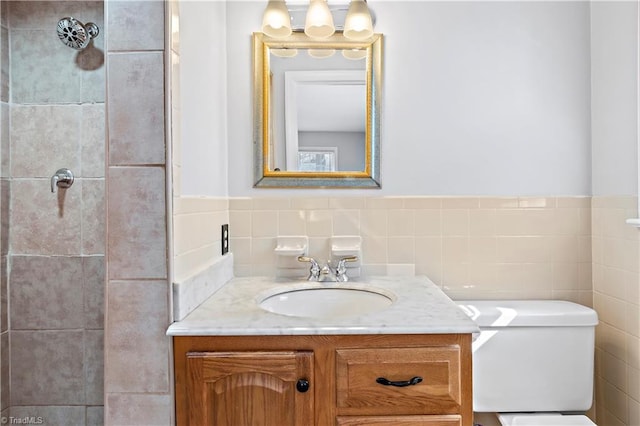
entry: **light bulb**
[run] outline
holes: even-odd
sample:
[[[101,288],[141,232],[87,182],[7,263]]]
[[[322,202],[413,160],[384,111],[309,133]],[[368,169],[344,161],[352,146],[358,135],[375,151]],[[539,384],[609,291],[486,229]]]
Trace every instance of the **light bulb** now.
[[[346,38],[354,40],[363,40],[373,36],[373,27],[371,15],[368,6],[364,0],[351,0],[350,5],[345,20],[343,35]]]
[[[326,38],[330,36],[335,32],[335,28],[332,15],[326,2],[326,0],[311,0],[307,11],[304,31],[307,36],[314,38]]]
[[[274,38],[281,38],[288,37],[292,33],[290,16],[284,0],[269,0],[268,4],[264,11],[262,29],[263,33]]]

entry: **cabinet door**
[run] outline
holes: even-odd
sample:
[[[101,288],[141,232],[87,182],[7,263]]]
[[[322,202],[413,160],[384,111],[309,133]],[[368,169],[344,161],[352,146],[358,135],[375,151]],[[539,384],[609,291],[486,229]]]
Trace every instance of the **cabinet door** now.
[[[291,352],[187,352],[187,399],[189,424],[196,426],[210,425],[221,426],[290,426],[307,426],[314,423],[313,352],[296,351]],[[297,384],[300,379],[307,380],[309,384],[308,391]]]

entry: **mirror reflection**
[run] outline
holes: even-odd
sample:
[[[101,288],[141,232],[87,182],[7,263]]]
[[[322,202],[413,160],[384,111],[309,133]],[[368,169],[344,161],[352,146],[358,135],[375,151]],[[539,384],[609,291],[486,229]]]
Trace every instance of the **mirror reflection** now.
[[[332,186],[379,187],[379,103],[381,36],[377,35],[363,42],[346,41],[339,33],[327,40],[319,41],[311,39],[300,33],[295,33],[283,41],[272,39],[257,32],[254,36],[255,96],[254,114],[256,118],[254,130],[256,150],[256,186]]]
[[[274,157],[275,161],[274,168],[283,165],[280,170],[323,171],[363,171],[365,167],[365,138],[367,90],[365,70],[337,70],[289,71],[284,72],[284,137],[278,134],[274,135],[275,148]],[[308,152],[326,152],[316,157],[331,159],[332,168],[328,170],[322,168],[310,169],[300,164],[300,159],[309,157]],[[278,157],[279,153],[284,155],[284,162],[282,156]]]

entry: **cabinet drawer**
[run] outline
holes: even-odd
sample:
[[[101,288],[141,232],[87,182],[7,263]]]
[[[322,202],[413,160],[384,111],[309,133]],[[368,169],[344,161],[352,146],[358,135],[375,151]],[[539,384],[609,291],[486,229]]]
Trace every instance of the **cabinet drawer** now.
[[[393,426],[397,425],[406,426],[462,426],[462,419],[460,415],[419,415],[417,416],[354,416],[338,417],[336,422],[337,426]]]
[[[461,398],[460,346],[456,345],[444,346],[401,348],[341,349],[336,351],[336,390],[338,412],[343,415],[364,414],[454,414],[460,412]],[[403,386],[386,385],[378,383],[379,377],[398,384],[409,381],[413,378],[420,378],[419,383]]]

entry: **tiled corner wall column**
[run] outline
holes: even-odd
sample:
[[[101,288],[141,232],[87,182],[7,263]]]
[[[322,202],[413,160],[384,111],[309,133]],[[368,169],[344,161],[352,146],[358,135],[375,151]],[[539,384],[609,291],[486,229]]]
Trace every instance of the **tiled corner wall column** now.
[[[108,117],[107,200],[107,266],[105,340],[105,425],[140,424],[171,424],[172,415],[170,339],[164,335],[171,319],[167,256],[165,120],[165,3],[160,1],[106,1],[107,38],[107,113]]]
[[[596,403],[597,425],[626,426],[640,425],[640,230],[625,223],[626,219],[637,217],[637,197],[593,197],[593,278],[594,306],[598,313],[600,322],[596,334]]]
[[[361,235],[363,243],[363,270],[367,275],[427,275],[453,298],[563,298],[591,306],[591,218],[589,197],[510,198],[472,197],[353,197],[335,198],[310,197],[306,198],[230,198],[230,233],[236,276],[261,275],[274,276],[276,236],[307,235],[310,242],[309,254],[321,260],[328,257],[330,237],[336,235]]]

